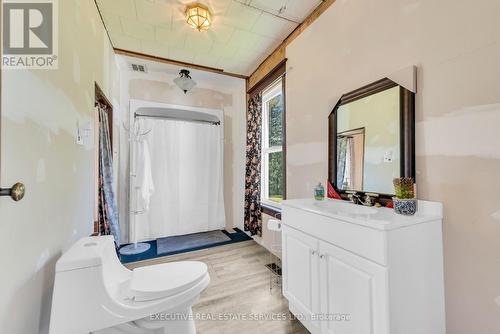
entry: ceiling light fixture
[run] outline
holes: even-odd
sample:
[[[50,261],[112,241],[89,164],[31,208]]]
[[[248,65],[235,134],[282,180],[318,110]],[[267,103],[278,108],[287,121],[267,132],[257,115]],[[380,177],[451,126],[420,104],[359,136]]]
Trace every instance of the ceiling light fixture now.
[[[190,75],[190,71],[185,69],[182,69],[179,74],[180,74],[180,77],[176,78],[173,80],[174,82],[185,94],[196,86],[197,83],[192,79]]]
[[[211,13],[207,7],[198,3],[194,3],[196,4],[189,5],[186,10],[186,14],[187,22],[192,28],[199,31],[203,31],[207,30],[211,24]]]

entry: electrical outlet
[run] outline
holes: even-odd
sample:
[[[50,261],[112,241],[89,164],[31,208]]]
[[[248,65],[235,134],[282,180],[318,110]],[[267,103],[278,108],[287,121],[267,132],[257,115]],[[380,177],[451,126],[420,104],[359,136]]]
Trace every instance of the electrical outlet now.
[[[88,121],[84,121],[82,125],[81,126],[79,121],[78,123],[77,121],[76,145],[85,145],[85,138],[89,138],[89,137],[92,132],[92,124]]]
[[[393,151],[391,150],[387,151],[386,151],[384,155],[384,163],[389,163],[393,162]]]
[[[76,140],[76,144],[79,145],[84,145],[84,140],[82,135],[81,134],[80,128],[77,128]]]

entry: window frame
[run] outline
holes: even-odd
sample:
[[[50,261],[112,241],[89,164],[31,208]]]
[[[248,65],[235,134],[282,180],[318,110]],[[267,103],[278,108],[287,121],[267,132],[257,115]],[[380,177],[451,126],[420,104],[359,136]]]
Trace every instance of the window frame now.
[[[267,206],[280,208],[281,204],[280,202],[273,201],[268,198],[269,186],[269,156],[273,153],[282,152],[283,166],[282,176],[283,178],[283,199],[285,199],[286,186],[285,185],[286,181],[285,170],[285,102],[284,81],[284,77],[280,77],[262,91],[262,124],[261,163],[261,203]],[[269,144],[269,113],[268,102],[281,94],[283,107],[282,112],[282,140],[281,145],[271,146]]]

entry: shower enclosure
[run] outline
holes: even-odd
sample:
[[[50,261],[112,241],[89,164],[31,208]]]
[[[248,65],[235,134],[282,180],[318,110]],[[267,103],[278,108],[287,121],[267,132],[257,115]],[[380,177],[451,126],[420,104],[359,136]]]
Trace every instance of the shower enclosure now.
[[[131,241],[153,240],[164,237],[216,230],[225,228],[225,215],[223,193],[224,125],[223,112],[219,110],[175,105],[139,100],[130,100],[130,125],[146,134],[138,140],[130,140],[130,193],[129,203],[130,207],[129,234]],[[144,203],[145,188],[151,188],[151,196],[148,203]],[[152,185],[143,181],[143,174],[151,172]],[[150,154],[144,158],[144,142]]]

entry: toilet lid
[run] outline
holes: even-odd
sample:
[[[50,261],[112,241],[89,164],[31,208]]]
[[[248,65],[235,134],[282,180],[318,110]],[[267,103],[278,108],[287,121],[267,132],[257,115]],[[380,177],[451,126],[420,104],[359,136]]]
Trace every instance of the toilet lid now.
[[[207,273],[207,265],[201,262],[191,261],[184,261],[182,262],[176,262],[147,266],[134,269],[132,275],[130,286],[130,291],[135,301],[145,301],[168,297],[182,292],[190,288],[203,279]]]

